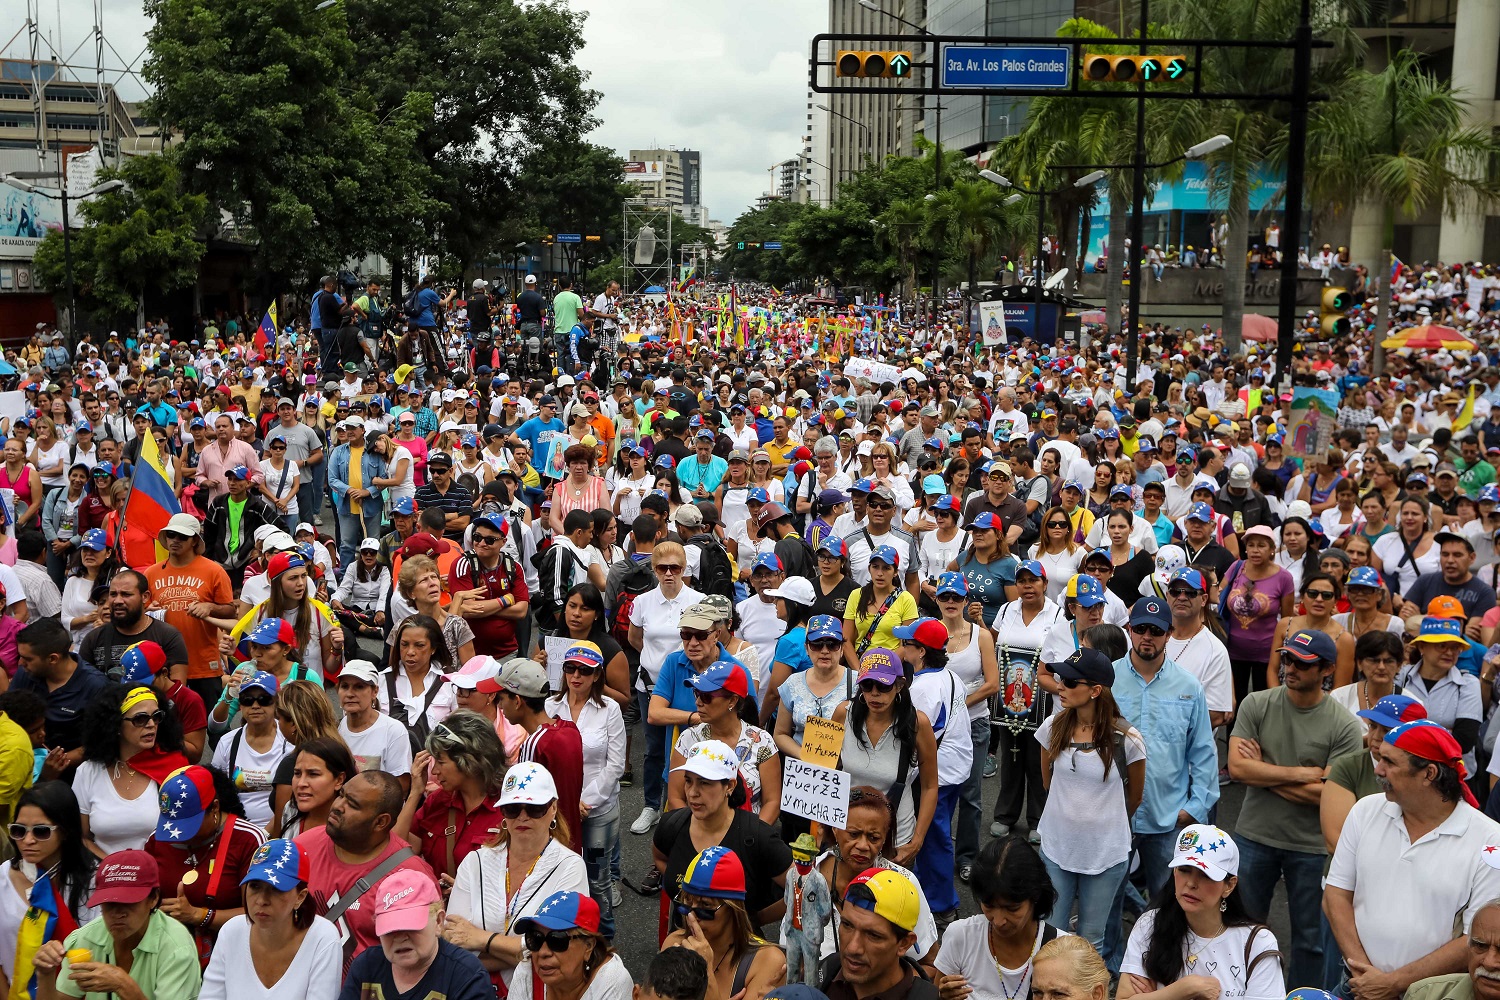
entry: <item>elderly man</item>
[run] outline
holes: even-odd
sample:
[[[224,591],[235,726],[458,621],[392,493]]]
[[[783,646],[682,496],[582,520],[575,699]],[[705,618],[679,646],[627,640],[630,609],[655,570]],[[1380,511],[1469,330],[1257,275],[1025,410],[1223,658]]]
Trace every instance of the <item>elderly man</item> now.
[[[1458,743],[1446,729],[1427,720],[1416,720],[1394,727],[1376,749],[1375,776],[1386,793],[1356,800],[1343,826],[1327,878],[1322,904],[1348,969],[1347,994],[1358,1000],[1393,1000],[1419,980],[1461,972],[1469,958],[1471,925],[1480,907],[1500,893],[1500,826],[1480,812],[1465,782],[1466,772]]]
[[[360,953],[350,965],[338,1000],[359,1000],[363,997],[383,997],[393,1000],[406,996],[440,997],[446,1000],[490,1000],[495,994],[488,973],[475,955],[440,936],[445,917],[441,895],[430,879],[414,871],[398,870],[386,876],[372,892],[368,907],[374,913],[374,928],[379,937],[379,947],[371,947]]]
[[[1430,977],[1413,984],[1405,993],[1406,1000],[1500,1000],[1500,897],[1484,903],[1474,915],[1468,938],[1467,971]]]

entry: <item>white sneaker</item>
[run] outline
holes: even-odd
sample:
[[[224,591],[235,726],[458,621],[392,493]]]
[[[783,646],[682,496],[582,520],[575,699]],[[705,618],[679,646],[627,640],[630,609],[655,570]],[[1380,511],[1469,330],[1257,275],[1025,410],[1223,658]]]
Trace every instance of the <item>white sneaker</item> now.
[[[658,822],[660,815],[659,810],[646,806],[630,827],[632,834],[641,835],[648,833]]]
[[[617,883],[611,883],[610,892],[610,899],[612,908],[618,910],[622,905],[622,895]]]

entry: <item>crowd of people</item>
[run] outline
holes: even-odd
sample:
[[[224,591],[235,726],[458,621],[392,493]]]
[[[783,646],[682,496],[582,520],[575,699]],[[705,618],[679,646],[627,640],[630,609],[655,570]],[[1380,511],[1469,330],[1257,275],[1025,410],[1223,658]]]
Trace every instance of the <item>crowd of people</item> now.
[[[515,301],[478,278],[463,297],[426,279],[400,304],[328,280],[274,340],[239,320],[65,344],[45,329],[16,355],[27,412],[5,419],[0,495],[9,523],[0,568],[0,804],[10,836],[0,892],[0,967],[9,997],[143,1000],[254,997],[756,1000],[1081,1000],[1341,997],[1350,1000],[1494,996],[1500,977],[1500,807],[1495,676],[1500,669],[1500,356],[1403,352],[1374,374],[1361,343],[1300,343],[1290,373],[1265,354],[1228,355],[1215,335],[1151,330],[1134,378],[1112,344],[978,346],[949,315],[936,327],[916,309],[840,315],[836,354],[825,305],[769,288],[698,288],[663,304],[528,279]],[[1334,443],[1313,455],[1290,418],[1292,382],[1340,395]],[[800,814],[782,788],[818,762],[844,772],[835,824]],[[160,478],[178,509],[158,532],[132,522],[132,491]],[[657,921],[657,956],[630,969],[612,944],[629,917]],[[651,837],[648,869],[621,870],[625,837]],[[1471,325],[1492,328],[1500,302],[1482,279]]]

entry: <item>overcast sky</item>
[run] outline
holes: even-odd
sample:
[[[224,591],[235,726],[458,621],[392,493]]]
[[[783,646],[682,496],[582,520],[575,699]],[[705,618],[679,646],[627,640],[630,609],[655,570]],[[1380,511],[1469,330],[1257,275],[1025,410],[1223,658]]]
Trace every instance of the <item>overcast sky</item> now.
[[[753,4],[722,0],[570,0],[575,9],[589,11],[580,63],[591,73],[590,84],[604,96],[597,112],[603,124],[590,138],[625,155],[629,149],[676,146],[702,152],[703,198],[713,217],[730,223],[769,187],[769,167],[799,152],[805,112],[809,38],[826,24],[826,4],[819,0],[758,0]],[[41,0],[40,25],[66,57],[87,40],[93,18],[92,0]],[[138,0],[105,0],[105,33],[123,65],[138,58],[149,23]],[[25,24],[25,0],[5,0],[0,3],[0,45]],[[27,50],[24,30],[3,55],[25,58]],[[84,45],[69,61],[88,64],[92,76],[92,45]],[[128,80],[120,86],[126,97],[140,97],[139,86]]]

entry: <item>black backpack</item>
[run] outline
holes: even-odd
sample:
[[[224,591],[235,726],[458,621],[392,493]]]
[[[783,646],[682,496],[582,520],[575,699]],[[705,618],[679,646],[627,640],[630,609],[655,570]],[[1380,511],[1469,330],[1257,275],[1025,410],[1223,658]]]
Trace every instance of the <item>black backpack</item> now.
[[[417,719],[409,719],[406,704],[397,698],[395,668],[385,673],[391,718],[401,723],[407,730],[412,753],[415,754],[425,749],[425,742],[431,731],[431,724],[427,713],[440,691],[449,682],[441,680],[428,684],[422,707]]]
[[[423,309],[419,300],[420,285],[411,290],[403,300],[402,311],[406,319],[414,321],[422,315]]]
[[[694,583],[695,588],[705,595],[716,594],[726,597],[732,604],[735,600],[734,577],[731,561],[726,550],[714,535],[705,532],[693,536],[686,544],[698,549],[700,553],[698,573]]]
[[[547,632],[554,633],[559,625],[567,588],[559,588],[557,584],[559,573],[558,559],[563,559],[562,576],[571,581],[573,568],[579,563],[579,559],[571,550],[563,546],[553,544],[533,555],[532,563],[538,572],[538,588],[531,596],[530,607],[536,614],[538,625]]]

